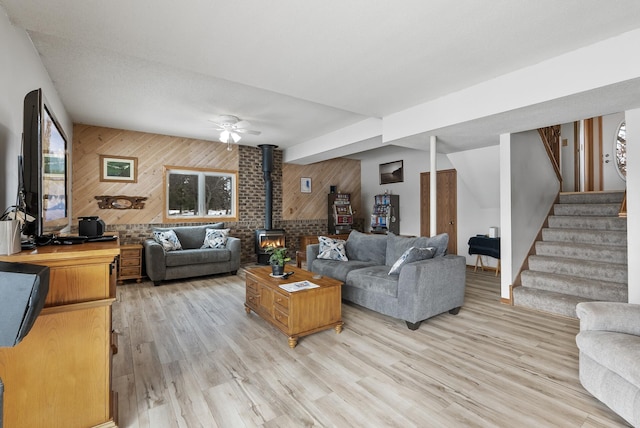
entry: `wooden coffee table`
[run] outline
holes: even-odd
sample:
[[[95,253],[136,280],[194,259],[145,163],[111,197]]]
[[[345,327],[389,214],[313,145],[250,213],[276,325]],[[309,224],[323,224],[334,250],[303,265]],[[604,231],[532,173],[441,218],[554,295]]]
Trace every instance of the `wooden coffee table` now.
[[[314,274],[305,270],[287,265],[285,271],[294,271],[293,275],[286,279],[275,278],[270,276],[272,270],[270,266],[250,268],[246,272],[246,294],[245,309],[248,314],[253,311],[288,336],[289,346],[293,349],[297,344],[299,338],[316,332],[332,328],[338,333],[342,332],[343,323],[341,317],[341,282],[325,276],[318,278],[313,278]],[[316,284],[320,287],[289,292],[280,287],[281,284],[292,283],[305,280]]]

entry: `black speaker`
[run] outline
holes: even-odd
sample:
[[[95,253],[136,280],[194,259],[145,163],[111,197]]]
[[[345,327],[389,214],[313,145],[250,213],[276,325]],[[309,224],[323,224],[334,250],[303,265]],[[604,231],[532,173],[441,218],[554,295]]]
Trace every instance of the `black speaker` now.
[[[49,288],[49,279],[50,271],[48,267],[21,263],[0,262],[0,347],[12,347],[18,344],[29,332],[43,307]]]
[[[95,237],[99,237],[103,235],[105,228],[105,224],[99,217],[95,216],[91,216],[87,217],[80,217],[79,226],[79,236]]]

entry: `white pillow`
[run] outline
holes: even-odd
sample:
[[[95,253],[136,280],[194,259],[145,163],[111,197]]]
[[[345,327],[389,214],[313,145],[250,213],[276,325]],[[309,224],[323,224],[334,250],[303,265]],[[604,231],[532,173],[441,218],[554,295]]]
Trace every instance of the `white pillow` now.
[[[165,231],[154,231],[153,233],[155,241],[162,245],[164,250],[168,251],[181,250],[182,248],[181,244],[177,236],[173,230],[169,230]]]
[[[398,275],[401,269],[405,264],[417,261],[422,260],[433,258],[435,254],[437,249],[434,247],[421,248],[415,247],[411,247],[406,250],[394,264],[387,275]]]
[[[204,242],[201,248],[214,248],[219,249],[226,248],[227,239],[230,229],[213,229],[207,228],[205,237]]]
[[[334,239],[327,237],[323,236],[319,236],[319,253],[317,257],[319,259],[323,259],[344,261],[348,261],[346,254],[345,245],[345,241],[340,239]]]

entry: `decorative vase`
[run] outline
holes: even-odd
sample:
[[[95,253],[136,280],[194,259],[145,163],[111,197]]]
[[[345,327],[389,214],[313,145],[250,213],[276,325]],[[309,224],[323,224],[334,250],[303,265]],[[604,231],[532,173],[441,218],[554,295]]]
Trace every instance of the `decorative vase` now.
[[[273,276],[282,276],[284,273],[284,266],[274,264],[273,266],[272,264],[272,272]]]

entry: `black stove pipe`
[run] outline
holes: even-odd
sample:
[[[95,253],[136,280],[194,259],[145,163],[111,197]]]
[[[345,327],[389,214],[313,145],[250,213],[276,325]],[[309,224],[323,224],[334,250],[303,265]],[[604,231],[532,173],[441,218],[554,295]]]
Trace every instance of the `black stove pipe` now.
[[[258,146],[262,151],[262,165],[263,175],[265,182],[265,230],[272,230],[273,192],[273,184],[271,176],[271,173],[273,169],[273,149],[278,147],[275,145],[264,144]]]

